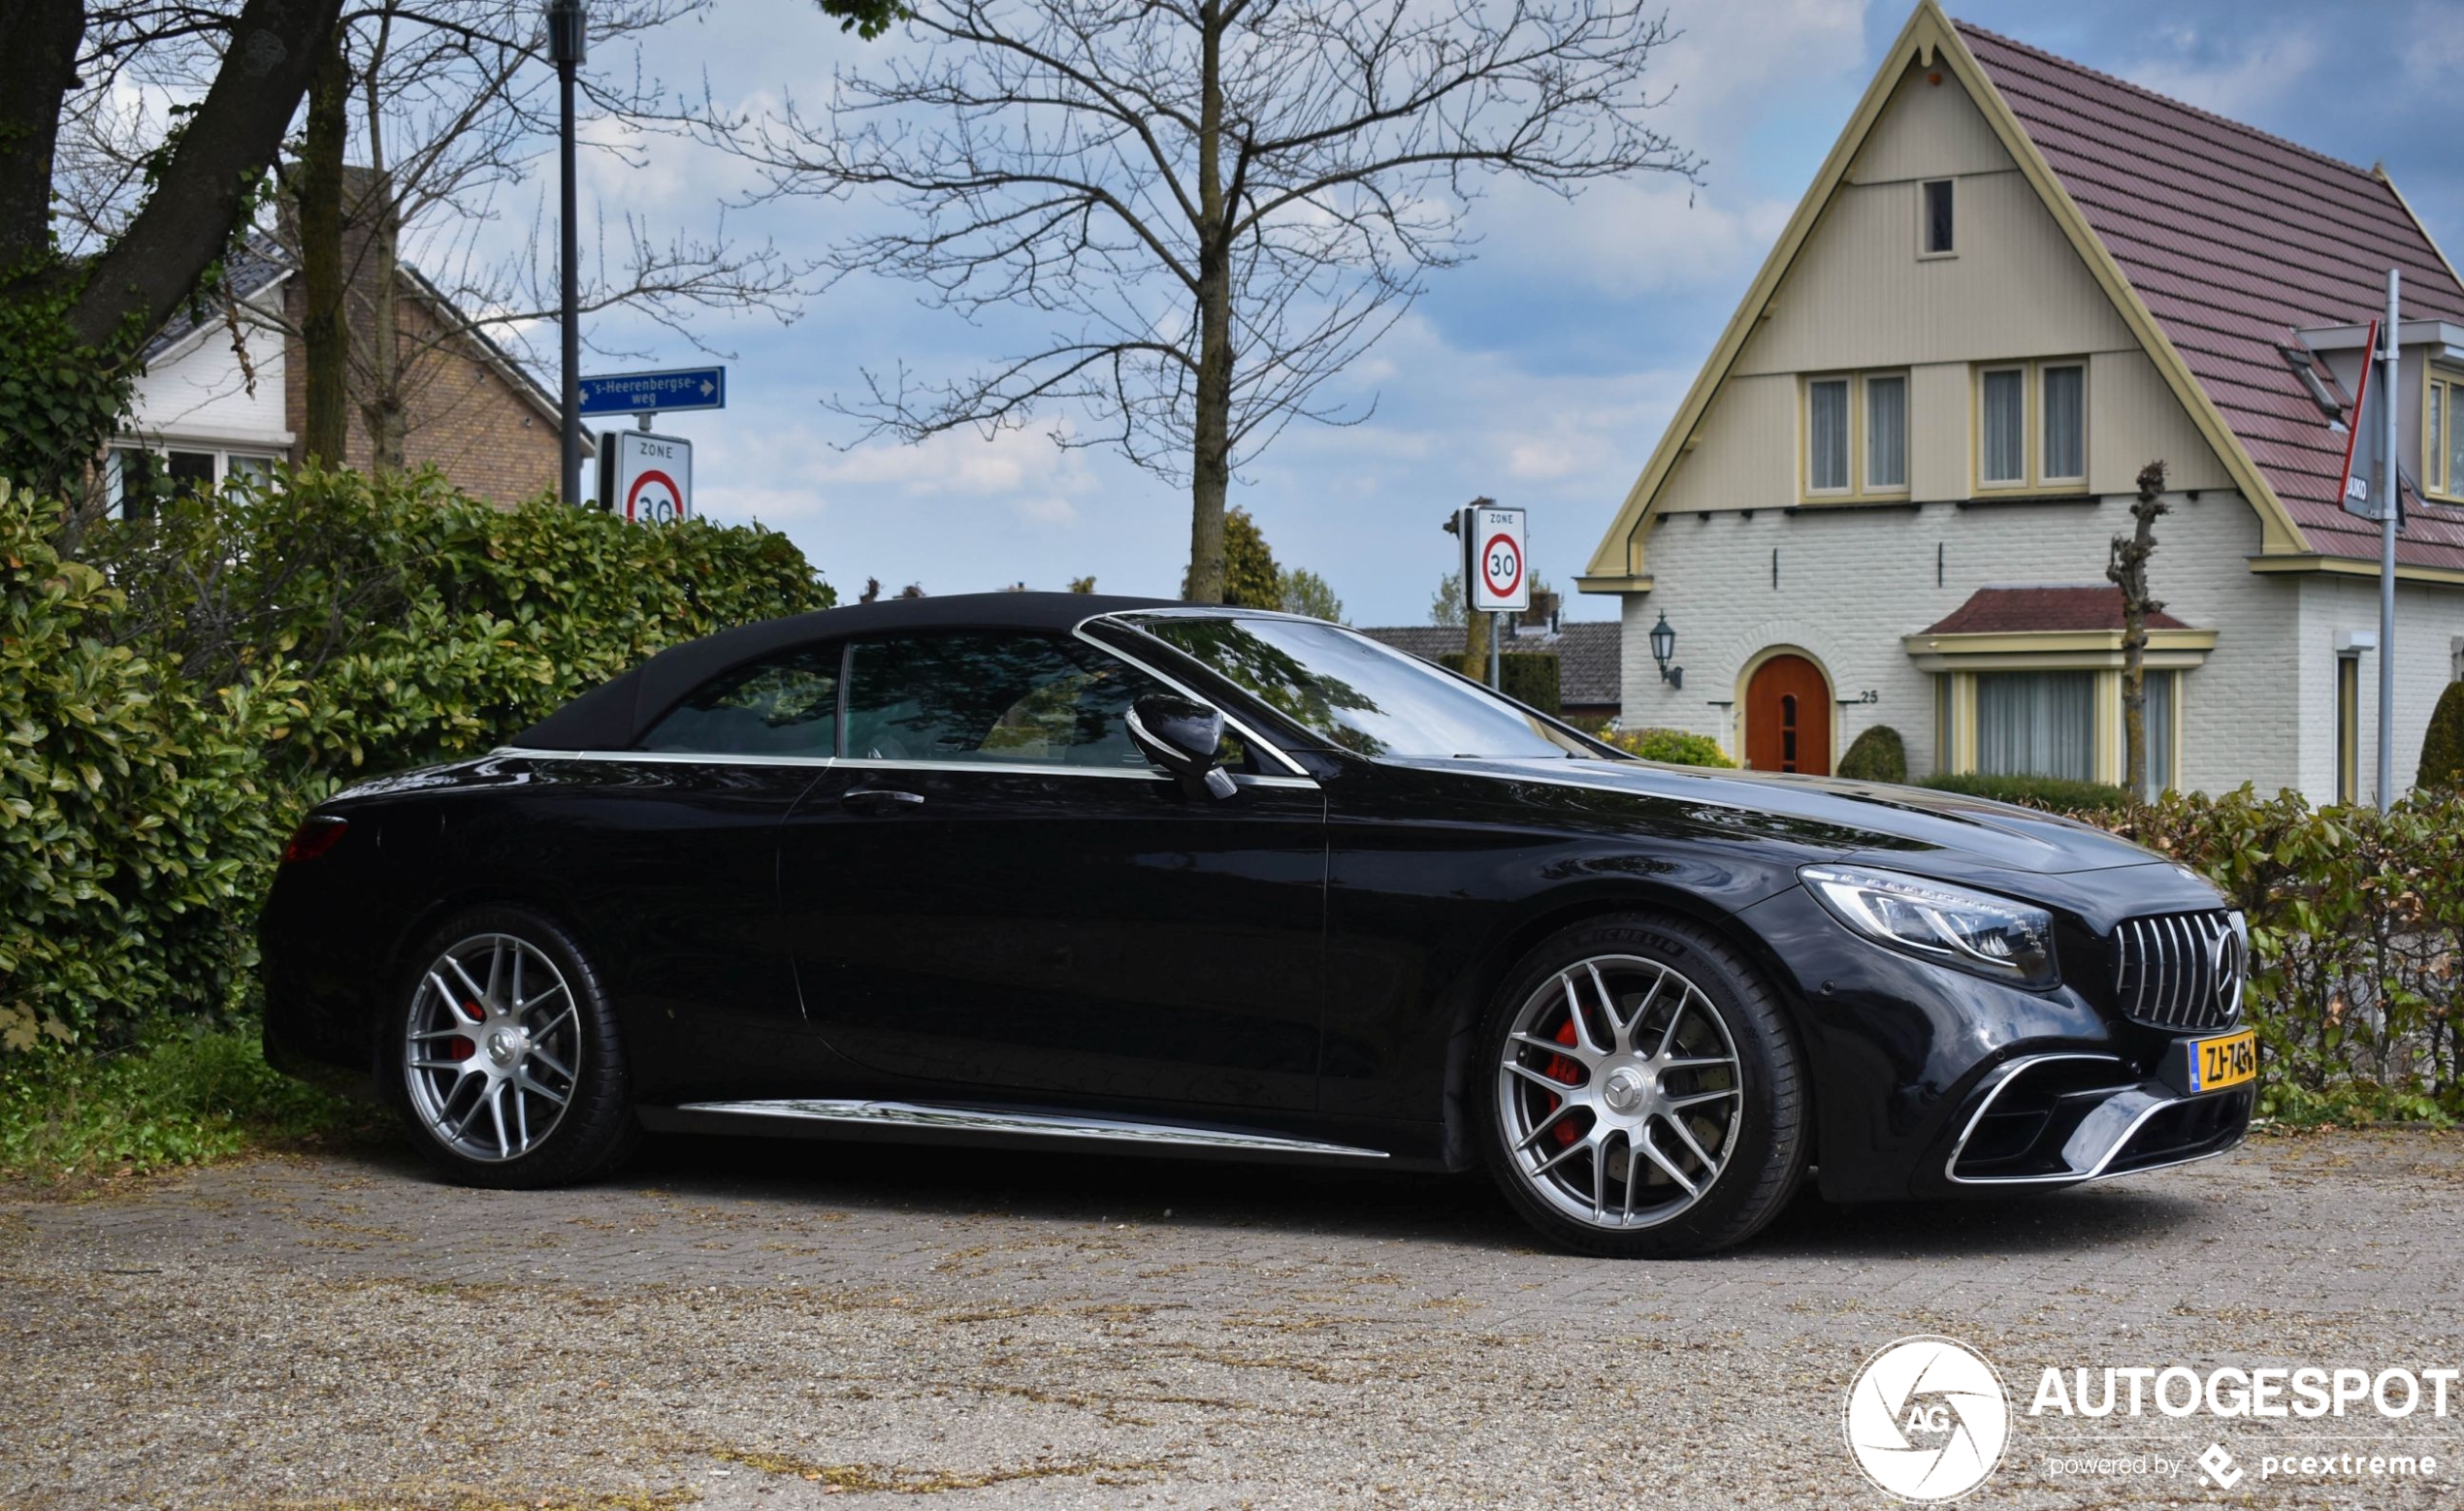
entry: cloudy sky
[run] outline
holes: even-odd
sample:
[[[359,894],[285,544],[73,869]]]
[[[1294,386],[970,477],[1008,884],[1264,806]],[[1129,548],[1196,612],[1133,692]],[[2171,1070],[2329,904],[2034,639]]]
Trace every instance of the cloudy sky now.
[[[1538,569],[1563,587],[1579,567],[1908,13],[1901,0],[1673,0],[1670,18],[1685,34],[1658,59],[1665,129],[1706,160],[1700,188],[1663,177],[1599,186],[1572,201],[1503,184],[1471,211],[1477,259],[1443,273],[1383,342],[1338,382],[1345,398],[1376,403],[1374,418],[1347,429],[1290,429],[1234,489],[1282,560],[1327,577],[1354,624],[1422,623],[1451,544],[1438,530],[1448,509],[1477,493],[1530,508]],[[911,286],[851,277],[811,300],[795,323],[701,321],[697,330],[730,356],[730,409],[661,422],[696,441],[698,505],[708,515],[784,530],[850,597],[869,576],[947,594],[1013,584],[1051,589],[1091,572],[1105,591],[1174,594],[1186,555],[1187,495],[1104,453],[1057,449],[1039,426],[987,439],[952,434],[919,447],[866,440],[824,401],[861,390],[861,370],[904,364],[922,377],[956,376],[1006,349],[1003,334],[918,305]],[[2419,0],[2336,5],[2257,0],[1962,0],[1953,14],[2352,162],[2383,160],[2447,248],[2464,248],[2464,153],[2457,152],[2451,87],[2464,66],[2464,6]],[[722,0],[715,15],[664,35],[643,66],[748,112],[825,96],[832,70],[873,60],[803,0]],[[623,208],[690,232],[708,228],[720,200],[754,187],[747,169],[699,147],[660,141],[632,164],[603,159],[585,170],[585,214]],[[810,254],[880,215],[865,205],[797,201],[730,212],[729,227]],[[603,335],[681,366],[697,355],[671,333],[612,327]],[[1575,597],[1570,614],[1608,618],[1612,600]],[[631,67],[631,58],[602,52],[595,66]]]

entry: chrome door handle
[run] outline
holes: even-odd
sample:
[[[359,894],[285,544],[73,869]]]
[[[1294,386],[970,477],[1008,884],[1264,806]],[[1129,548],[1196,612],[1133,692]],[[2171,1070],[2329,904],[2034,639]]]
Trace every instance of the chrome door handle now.
[[[849,790],[841,796],[842,806],[861,813],[874,814],[890,814],[920,806],[925,801],[923,795],[903,790],[865,788]]]

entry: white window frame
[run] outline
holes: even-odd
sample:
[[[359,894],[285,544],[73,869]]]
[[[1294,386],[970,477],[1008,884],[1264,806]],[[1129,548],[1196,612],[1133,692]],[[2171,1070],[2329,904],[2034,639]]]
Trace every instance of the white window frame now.
[[[1829,371],[1800,375],[1797,424],[1799,429],[1799,501],[1807,503],[1904,499],[1911,494],[1914,460],[1913,374],[1905,367],[1864,370]],[[1869,413],[1867,396],[1870,384],[1878,379],[1897,379],[1903,384],[1901,451],[1910,479],[1895,485],[1877,485],[1871,479],[1867,426]],[[1831,383],[1845,384],[1847,465],[1844,486],[1816,488],[1813,483],[1813,452],[1812,397],[1816,386]]]
[[[2026,363],[1981,365],[1976,369],[1973,405],[1975,451],[1974,479],[1976,491],[2022,491],[2031,486],[2030,459],[2033,428],[2030,423],[2032,384]],[[2019,423],[2021,430],[2019,450],[2021,466],[2017,476],[2002,478],[1989,477],[1985,470],[1986,406],[1989,380],[2003,373],[2015,374],[2020,380]]]
[[[1857,431],[1861,413],[1857,378],[1851,373],[1809,375],[1803,382],[1800,402],[1800,478],[1803,497],[1810,498],[1837,498],[1855,496],[1860,453]],[[1841,482],[1836,486],[1818,486],[1815,482],[1813,399],[1817,389],[1835,384],[1841,389],[1841,426],[1843,449]]]
[[[2432,365],[2425,380],[2421,432],[2423,451],[2419,475],[2427,497],[2450,502],[2464,502],[2464,476],[2452,475],[2448,464],[2454,455],[2454,431],[2460,411],[2464,411],[2464,373]]]
[[[1917,220],[1916,242],[1918,260],[1935,260],[1955,258],[1959,250],[1959,209],[1958,180],[1955,177],[1919,180],[1917,191]],[[1949,192],[1951,207],[1951,245],[1938,249],[1929,249],[1928,240],[1930,228],[1929,206],[1931,188],[1942,185]]]
[[[2074,370],[2079,372],[2079,470],[2074,473],[2057,473],[2039,469],[2034,480],[2038,486],[2050,487],[2058,484],[2084,485],[2087,480],[2089,363],[2084,358],[2076,360],[2054,360],[2037,363],[2031,375],[2035,401],[2033,411],[2036,434],[2030,460],[2040,469],[2047,466],[2046,452],[2051,438],[2048,411],[2051,391],[2045,375],[2054,370]]]
[[[1857,439],[1866,453],[1857,473],[1860,480],[1860,493],[1868,497],[1903,495],[1910,491],[1912,470],[1910,397],[1912,386],[1909,373],[1905,370],[1861,373],[1858,392],[1861,412]],[[1899,455],[1902,476],[1896,482],[1881,482],[1874,477],[1871,442],[1872,389],[1878,382],[1897,382],[1899,386]]]

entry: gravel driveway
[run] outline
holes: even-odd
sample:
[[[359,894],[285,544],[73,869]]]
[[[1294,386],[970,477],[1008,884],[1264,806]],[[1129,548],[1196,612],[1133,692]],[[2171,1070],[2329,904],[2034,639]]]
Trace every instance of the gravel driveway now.
[[[1837,1209],[1805,1200],[1746,1250],[1703,1262],[1628,1266],[1540,1253],[1484,1182],[1082,1157],[1001,1156],[844,1144],[669,1139],[606,1186],[535,1195],[467,1192],[436,1184],[400,1150],[233,1165],[74,1202],[0,1202],[0,1505],[635,1507],[951,1506],[1881,1505],[1841,1444],[1843,1392],[1871,1351],[1909,1333],[1953,1334],[1997,1364],[2023,1414],[2046,1366],[2274,1364],[2420,1367],[2464,1366],[2464,1138],[2393,1132],[2270,1140],[2192,1170],[2041,1199]],[[2014,1417],[2009,1455],[1971,1505],[2208,1501],[2194,1458],[2219,1441],[2250,1467],[2229,1504],[2455,1504],[2464,1471],[2464,1392],[2446,1420],[2276,1423]],[[2259,1453],[2371,1449],[2453,1457],[2430,1482],[2261,1482]],[[2049,1458],[2149,1454],[2178,1465],[2172,1476],[2058,1478]]]

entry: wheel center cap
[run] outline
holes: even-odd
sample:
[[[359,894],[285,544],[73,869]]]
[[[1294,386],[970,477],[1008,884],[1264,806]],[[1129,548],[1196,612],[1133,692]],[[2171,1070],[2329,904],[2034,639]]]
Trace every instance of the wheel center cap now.
[[[486,1048],[491,1059],[499,1065],[508,1065],[518,1058],[524,1049],[523,1037],[512,1031],[501,1029],[487,1036]]]
[[[1621,1068],[1607,1077],[1602,1091],[1603,1101],[1611,1109],[1620,1112],[1634,1110],[1645,1098],[1648,1087],[1647,1077],[1640,1072],[1630,1068]]]

